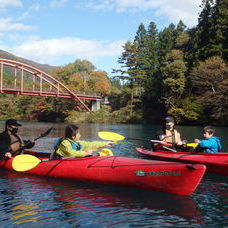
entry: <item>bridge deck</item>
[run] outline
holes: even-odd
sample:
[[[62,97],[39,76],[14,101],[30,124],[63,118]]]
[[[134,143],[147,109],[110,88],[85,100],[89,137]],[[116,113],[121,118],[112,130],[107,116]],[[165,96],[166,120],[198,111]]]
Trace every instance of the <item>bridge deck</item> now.
[[[73,96],[68,93],[57,93],[53,92],[39,91],[22,91],[11,89],[2,89],[1,91],[0,89],[0,93],[12,94],[19,95],[27,95],[38,96],[55,97],[63,98],[72,99]],[[81,94],[77,94],[77,97],[81,99],[92,100],[102,100],[102,97],[97,95],[91,95]]]

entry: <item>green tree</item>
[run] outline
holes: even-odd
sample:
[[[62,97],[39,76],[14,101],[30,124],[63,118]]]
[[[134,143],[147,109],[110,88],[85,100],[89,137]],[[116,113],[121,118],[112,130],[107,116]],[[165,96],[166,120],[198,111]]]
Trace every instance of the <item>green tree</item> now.
[[[158,39],[158,62],[162,64],[165,60],[167,53],[174,47],[177,36],[177,33],[175,29],[175,25],[171,23],[168,27],[163,29],[163,31],[159,32]]]
[[[228,58],[228,0],[216,0],[215,2],[212,0],[204,0],[202,3],[202,8],[203,8],[201,12],[198,20],[199,22],[192,36],[193,50],[195,53],[195,63],[199,60],[201,61],[213,56],[218,56],[223,57],[226,61]]]
[[[223,59],[227,61],[228,59],[228,1],[226,0],[217,0],[213,8],[213,12],[212,23],[210,40],[211,44],[210,46],[211,50],[211,55],[214,55],[223,57]]]
[[[194,34],[193,40],[194,44],[194,48],[196,53],[196,62],[199,58],[199,60],[204,60],[208,57],[210,50],[210,45],[209,47],[210,41],[211,32],[212,20],[213,10],[212,5],[212,1],[210,0],[204,0],[202,4],[203,9],[200,14],[198,20],[198,24]]]
[[[175,107],[183,96],[185,89],[185,84],[186,80],[185,76],[185,72],[187,69],[183,60],[183,55],[182,51],[173,49],[170,53],[168,53],[166,57],[166,61],[164,65],[165,66],[161,68],[163,89],[162,99],[164,102],[168,110],[169,109]]]
[[[144,69],[147,76],[145,81],[143,85],[145,90],[145,93],[148,94],[148,93],[151,89],[152,86],[154,86],[155,81],[154,79],[158,70],[158,64],[159,66],[158,59],[158,47],[157,49],[158,43],[158,31],[154,22],[151,22],[148,27],[147,34],[145,53],[146,54],[145,61]]]
[[[130,95],[130,100],[129,104],[131,112],[131,116],[133,112],[134,98],[134,92],[136,88],[140,85],[145,77],[145,72],[141,67],[142,62],[142,58],[139,53],[139,45],[137,44],[138,40],[135,44],[129,41],[123,46],[124,51],[121,56],[122,57],[119,57],[118,61],[121,65],[122,69],[113,70],[114,73],[119,73],[119,75],[115,76],[122,80],[130,88],[125,91]]]

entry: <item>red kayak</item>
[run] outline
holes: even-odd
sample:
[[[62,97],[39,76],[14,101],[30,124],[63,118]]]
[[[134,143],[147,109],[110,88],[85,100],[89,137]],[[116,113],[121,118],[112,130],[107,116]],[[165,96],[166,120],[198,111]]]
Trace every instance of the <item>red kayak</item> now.
[[[188,163],[203,164],[207,166],[207,171],[213,173],[225,175],[228,175],[228,153],[213,153],[215,154],[209,153],[198,153],[182,152],[164,151],[162,150],[152,151],[148,149],[140,148],[136,148],[136,149],[139,153],[147,156],[148,157],[159,160],[171,161]]]
[[[142,159],[122,157],[110,156],[99,157],[99,156],[80,158],[67,158],[51,160],[46,158],[51,154],[27,152],[34,155],[43,161],[36,166],[24,172],[25,173],[48,177],[52,177],[65,179],[69,179],[105,184],[121,186],[133,187],[151,190],[165,192],[182,195],[188,195],[192,193],[199,184],[205,172],[206,168],[204,165],[198,164],[184,164],[172,162],[154,161]],[[12,159],[0,160],[0,167],[10,170],[13,170],[12,163]]]

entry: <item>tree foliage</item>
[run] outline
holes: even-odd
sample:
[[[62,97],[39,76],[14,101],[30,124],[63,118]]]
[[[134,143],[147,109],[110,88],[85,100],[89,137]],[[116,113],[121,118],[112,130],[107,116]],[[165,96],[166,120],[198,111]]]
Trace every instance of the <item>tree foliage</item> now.
[[[188,29],[181,20],[176,26],[172,22],[169,26],[158,32],[155,22],[150,22],[147,28],[140,23],[133,42],[129,41],[124,45],[124,51],[119,59],[122,64],[122,69],[118,70],[125,76],[123,79],[129,78],[131,83],[123,82],[125,87],[136,88],[139,84],[141,87],[141,96],[139,97],[145,118],[155,121],[168,113],[174,115],[178,121],[188,123],[197,123],[211,122],[221,124],[227,124],[227,98],[228,92],[227,88],[228,34],[228,0],[203,0],[201,5],[202,9],[198,19],[198,26]],[[139,108],[135,106],[135,110]],[[132,82],[138,82],[138,84]]]
[[[192,86],[197,97],[197,102],[203,106],[209,118],[213,120],[224,118],[227,118],[228,114],[228,65],[219,57],[215,56],[210,58],[205,61],[199,63],[199,65],[192,70],[191,75],[192,82]]]

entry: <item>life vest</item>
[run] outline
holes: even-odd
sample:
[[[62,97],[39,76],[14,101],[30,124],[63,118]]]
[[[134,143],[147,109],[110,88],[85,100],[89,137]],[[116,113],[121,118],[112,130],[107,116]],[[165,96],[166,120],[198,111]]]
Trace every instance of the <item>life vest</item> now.
[[[17,151],[22,145],[23,147],[23,141],[20,136],[16,135],[14,135],[10,134],[6,131],[0,133],[0,150],[3,154],[9,151]]]
[[[77,150],[81,150],[82,148],[81,144],[77,142],[74,142],[68,139],[68,138],[63,137],[58,139],[54,142],[53,148],[54,146],[54,152],[52,153],[51,158],[59,157],[61,156],[56,153],[56,152],[58,149],[61,143],[65,140],[69,141],[72,147],[72,149]]]
[[[180,133],[175,129],[171,131],[169,130],[165,130],[165,137],[162,141],[167,143],[168,145],[172,144],[171,145],[180,143],[181,141],[182,143],[182,140],[180,136]]]
[[[10,147],[11,151],[16,151],[20,149],[23,145],[23,141],[20,136],[16,135],[11,135],[11,134],[9,135],[10,139]]]

